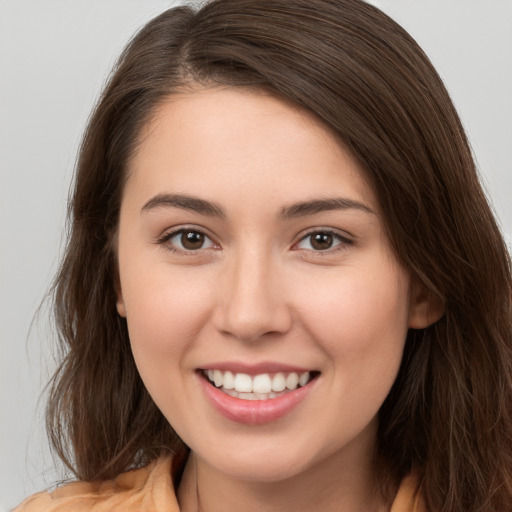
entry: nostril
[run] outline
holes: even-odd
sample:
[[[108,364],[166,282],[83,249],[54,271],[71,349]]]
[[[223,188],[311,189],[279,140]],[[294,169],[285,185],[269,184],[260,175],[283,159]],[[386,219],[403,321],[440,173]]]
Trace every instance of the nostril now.
[[[288,311],[278,311],[278,308],[273,309],[248,312],[242,312],[238,307],[234,307],[230,310],[226,311],[221,315],[219,315],[215,323],[218,330],[224,334],[232,336],[240,341],[249,343],[267,339],[271,336],[277,336],[288,332],[291,326],[291,319]]]

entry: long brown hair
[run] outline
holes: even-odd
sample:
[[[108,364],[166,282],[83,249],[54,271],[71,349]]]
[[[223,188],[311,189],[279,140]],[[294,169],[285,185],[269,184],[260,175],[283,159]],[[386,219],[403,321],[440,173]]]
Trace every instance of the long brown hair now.
[[[54,285],[55,314],[64,359],[52,382],[47,418],[50,438],[58,454],[80,479],[105,479],[171,451],[183,456],[187,450],[146,392],[132,359],[125,320],[116,315],[116,233],[125,173],[142,128],[163,99],[190,84],[256,87],[304,107],[333,129],[359,162],[380,203],[389,239],[402,266],[444,303],[444,317],[426,330],[410,330],[399,375],[380,412],[376,458],[383,483],[391,487],[410,471],[417,472],[429,511],[502,512],[512,504],[512,283],[510,258],[482,189],[464,131],[444,86],[425,54],[403,29],[377,9],[359,0],[213,0],[198,11],[185,7],[170,9],[146,25],[125,49],[90,120],[79,155],[70,210],[70,230],[66,254]]]

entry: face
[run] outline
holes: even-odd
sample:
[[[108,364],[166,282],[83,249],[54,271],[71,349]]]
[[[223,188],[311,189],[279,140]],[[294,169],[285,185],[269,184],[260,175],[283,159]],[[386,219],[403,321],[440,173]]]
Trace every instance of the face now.
[[[141,377],[158,407],[200,461],[222,474],[260,481],[284,479],[307,471],[325,461],[337,459],[339,463],[370,453],[375,441],[376,416],[397,375],[408,327],[421,327],[424,306],[412,290],[409,277],[398,264],[387,242],[377,201],[353,158],[321,123],[302,110],[264,94],[215,87],[173,97],[163,104],[142,135],[142,141],[132,160],[121,206],[118,245],[119,275],[118,312],[127,319],[132,349]]]

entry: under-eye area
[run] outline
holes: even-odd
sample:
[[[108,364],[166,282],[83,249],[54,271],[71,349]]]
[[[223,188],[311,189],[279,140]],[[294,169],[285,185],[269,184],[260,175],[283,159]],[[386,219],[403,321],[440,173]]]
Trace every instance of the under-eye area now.
[[[307,385],[320,375],[319,371],[265,373],[254,375],[224,371],[216,369],[209,369],[207,370],[199,370],[200,375],[211,384],[228,395],[237,398],[247,400],[266,400],[276,398],[290,392]]]

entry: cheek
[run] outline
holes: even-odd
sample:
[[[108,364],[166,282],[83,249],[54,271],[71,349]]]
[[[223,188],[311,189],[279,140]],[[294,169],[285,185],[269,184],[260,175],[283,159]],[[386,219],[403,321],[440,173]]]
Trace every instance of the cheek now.
[[[138,370],[147,390],[156,404],[176,429],[180,427],[179,421],[190,416],[190,390],[184,386],[182,377],[189,369],[189,354],[193,351],[194,343],[205,324],[210,302],[207,288],[191,278],[186,269],[172,270],[166,265],[139,268],[139,272],[126,274],[127,278],[123,283],[123,296],[126,306],[126,316],[132,352]]]
[[[182,357],[197,336],[203,325],[209,309],[208,289],[201,284],[201,280],[191,279],[186,270],[174,271],[170,268],[158,268],[153,265],[153,270],[127,274],[127,279],[122,282],[127,321],[132,349],[137,363],[145,361],[159,366],[164,361],[179,361],[178,356]]]
[[[333,366],[343,365],[345,373],[359,371],[362,378],[373,373],[394,378],[400,362],[408,328],[409,296],[408,281],[402,272],[392,266],[388,268],[381,264],[377,273],[368,268],[340,271],[339,275],[332,274],[329,279],[313,280],[307,288],[308,294],[296,290],[296,296],[300,297],[302,316],[306,328],[332,361]]]

